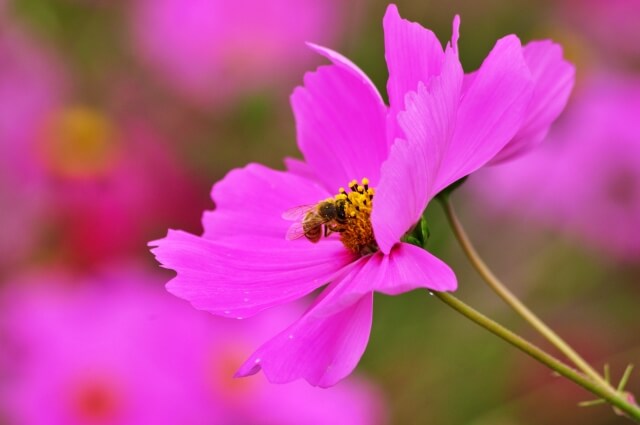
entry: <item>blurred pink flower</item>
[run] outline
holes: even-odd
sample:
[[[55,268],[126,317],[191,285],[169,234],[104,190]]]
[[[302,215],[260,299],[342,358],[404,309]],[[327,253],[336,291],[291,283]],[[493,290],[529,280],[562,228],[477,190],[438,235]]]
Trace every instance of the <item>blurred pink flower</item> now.
[[[118,272],[107,271],[92,277],[80,277],[50,270],[18,280],[3,290],[2,305],[3,356],[0,360],[0,411],[13,423],[24,425],[153,424],[223,425],[256,423],[299,424],[382,424],[385,416],[382,400],[376,389],[362,380],[349,381],[329,391],[315,389],[300,383],[284,386],[271,386],[264,380],[233,380],[232,374],[248,348],[285,323],[294,313],[291,309],[275,311],[272,315],[244,323],[216,319],[195,311],[164,293],[153,277],[127,267],[118,267]]]
[[[75,105],[69,102],[69,79],[56,57],[42,44],[31,38],[14,24],[2,22],[0,26],[0,235],[0,271],[4,273],[19,262],[42,253],[34,251],[49,248],[43,240],[59,242],[50,253],[68,255],[76,262],[91,263],[107,258],[124,256],[134,250],[140,251],[159,223],[169,220],[188,224],[197,222],[197,214],[190,214],[184,205],[201,206],[195,200],[193,185],[189,177],[176,160],[171,148],[150,125],[131,118],[123,119],[115,114],[96,108]]]
[[[533,219],[575,235],[597,249],[619,258],[633,261],[640,258],[640,240],[636,234],[640,224],[640,129],[637,124],[637,118],[640,114],[640,79],[612,74],[601,74],[584,81],[565,117],[554,130],[541,148],[529,156],[505,165],[486,169],[473,178],[471,187],[478,200],[499,213]]]
[[[32,148],[36,135],[34,128],[44,117],[51,106],[60,100],[63,82],[58,64],[48,50],[0,15],[0,235],[0,270],[4,270],[27,256],[37,242],[38,229],[41,225],[40,219],[46,214],[43,208],[47,195],[44,186],[43,172],[34,164]]]
[[[331,386],[352,372],[363,353],[371,330],[373,291],[394,295],[421,287],[445,292],[456,289],[456,278],[449,267],[426,251],[400,240],[419,220],[429,200],[446,187],[488,163],[523,128],[539,126],[532,104],[553,102],[539,86],[552,89],[558,85],[550,76],[534,81],[518,38],[512,35],[500,39],[479,70],[465,79],[457,52],[459,19],[454,20],[452,41],[444,50],[432,32],[400,18],[396,6],[390,6],[384,19],[386,55],[390,76],[388,84],[390,107],[386,106],[370,79],[350,61],[332,50],[312,45],[313,49],[333,62],[305,76],[305,85],[296,89],[291,99],[297,123],[298,144],[307,161],[288,160],[288,172],[275,171],[256,164],[232,171],[211,190],[217,209],[203,216],[204,233],[202,237],[171,230],[166,238],[150,243],[160,264],[179,273],[167,286],[169,291],[192,302],[195,307],[223,316],[242,318],[306,295],[328,283],[311,308],[298,321],[257,350],[238,372],[241,377],[263,370],[270,382],[287,382],[301,378],[320,386]],[[339,213],[324,229],[333,226],[336,233],[313,245],[304,239],[286,240],[292,229],[304,234],[304,225],[283,220],[283,213],[298,205],[314,205],[329,198]],[[557,47],[543,41],[531,49],[547,59],[533,68],[544,68],[560,60]],[[530,143],[527,136],[514,143]],[[534,69],[534,77],[547,74]]]
[[[305,40],[316,40],[327,43],[334,42],[344,25],[346,4],[337,0],[273,0],[269,1],[237,0],[232,2],[221,0],[136,0],[132,14],[132,29],[138,53],[147,64],[156,69],[166,83],[192,99],[203,102],[225,99],[260,87],[264,88],[287,77],[296,75],[302,64],[308,63],[311,58],[303,44]]]
[[[45,47],[29,37],[14,25],[3,23],[0,27],[0,165],[0,175],[6,178],[9,173],[23,179],[33,177],[35,167],[31,161],[33,144],[36,135],[35,128],[45,117],[51,108],[59,102],[63,93],[63,78],[59,65]]]
[[[564,20],[563,24],[571,24],[587,35],[590,41],[599,48],[600,52],[609,59],[627,55],[631,55],[637,60],[640,56],[640,27],[639,23],[640,11],[640,1],[633,0],[558,0],[557,4],[560,14]]]
[[[41,132],[36,160],[47,173],[49,191],[56,194],[50,204],[51,212],[63,234],[59,240],[77,262],[95,263],[106,258],[123,257],[139,249],[161,222],[168,220],[186,223],[197,220],[196,214],[190,215],[188,205],[197,206],[195,190],[188,174],[176,160],[172,148],[153,127],[138,119],[124,119],[94,108],[71,105],[65,105],[51,113]]]
[[[76,105],[64,100],[63,87],[54,71],[56,67],[18,38],[0,38],[0,60],[6,55],[8,66],[0,68],[0,202],[12,208],[0,208],[0,228],[3,234],[0,245],[0,264],[13,262],[37,248],[38,235],[46,232],[50,241],[60,242],[51,253],[69,255],[74,262],[93,263],[106,258],[122,257],[135,250],[140,251],[159,223],[169,220],[188,224],[197,222],[197,214],[190,215],[185,206],[199,206],[190,177],[177,161],[170,145],[148,124],[134,118],[123,118],[98,108]],[[3,27],[0,34],[14,35]],[[43,243],[39,248],[47,248]]]

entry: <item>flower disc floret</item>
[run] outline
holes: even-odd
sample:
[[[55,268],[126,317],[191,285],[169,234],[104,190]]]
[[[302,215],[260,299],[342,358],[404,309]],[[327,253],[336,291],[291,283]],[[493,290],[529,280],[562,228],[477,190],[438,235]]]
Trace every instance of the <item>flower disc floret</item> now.
[[[363,178],[360,184],[357,180],[352,180],[349,184],[350,193],[341,187],[338,194],[334,197],[337,207],[343,211],[346,218],[345,223],[339,227],[340,239],[346,248],[359,255],[365,255],[373,253],[378,250],[371,221],[371,214],[373,206],[373,198],[375,190],[369,186],[369,179]]]

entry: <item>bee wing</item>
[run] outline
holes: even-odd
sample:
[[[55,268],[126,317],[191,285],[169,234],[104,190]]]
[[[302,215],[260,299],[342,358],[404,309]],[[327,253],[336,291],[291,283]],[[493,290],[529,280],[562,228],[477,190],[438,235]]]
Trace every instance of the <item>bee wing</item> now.
[[[282,215],[283,219],[291,221],[295,221],[302,220],[308,212],[312,211],[316,206],[315,204],[310,204],[308,205],[302,205],[291,208],[285,211]]]
[[[307,236],[311,234],[308,230],[317,226],[321,226],[327,223],[328,221],[320,216],[314,214],[303,221],[297,221],[293,223],[289,228],[286,235],[286,240],[294,240],[299,238],[303,236]]]
[[[291,224],[291,225],[288,229],[286,235],[286,240],[295,240],[300,238],[305,235],[305,231],[302,222],[295,222]]]

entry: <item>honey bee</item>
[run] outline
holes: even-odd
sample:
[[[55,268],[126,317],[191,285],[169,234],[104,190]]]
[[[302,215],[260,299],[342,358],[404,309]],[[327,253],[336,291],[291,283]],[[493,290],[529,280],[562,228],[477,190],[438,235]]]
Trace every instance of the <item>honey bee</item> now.
[[[286,240],[294,240],[303,236],[313,243],[317,243],[324,234],[324,238],[335,232],[341,232],[343,227],[347,222],[344,206],[345,200],[339,200],[329,199],[316,204],[299,206],[286,211],[282,216],[284,219],[297,221],[289,227],[286,236]]]

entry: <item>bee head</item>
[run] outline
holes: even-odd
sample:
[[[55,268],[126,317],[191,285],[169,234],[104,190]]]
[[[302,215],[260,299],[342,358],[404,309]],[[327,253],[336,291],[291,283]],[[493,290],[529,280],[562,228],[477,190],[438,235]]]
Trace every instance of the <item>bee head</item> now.
[[[346,210],[345,212],[345,207],[346,201],[342,200],[340,200],[336,202],[335,210],[336,208],[336,217],[337,221],[342,223],[346,221],[347,217]]]

